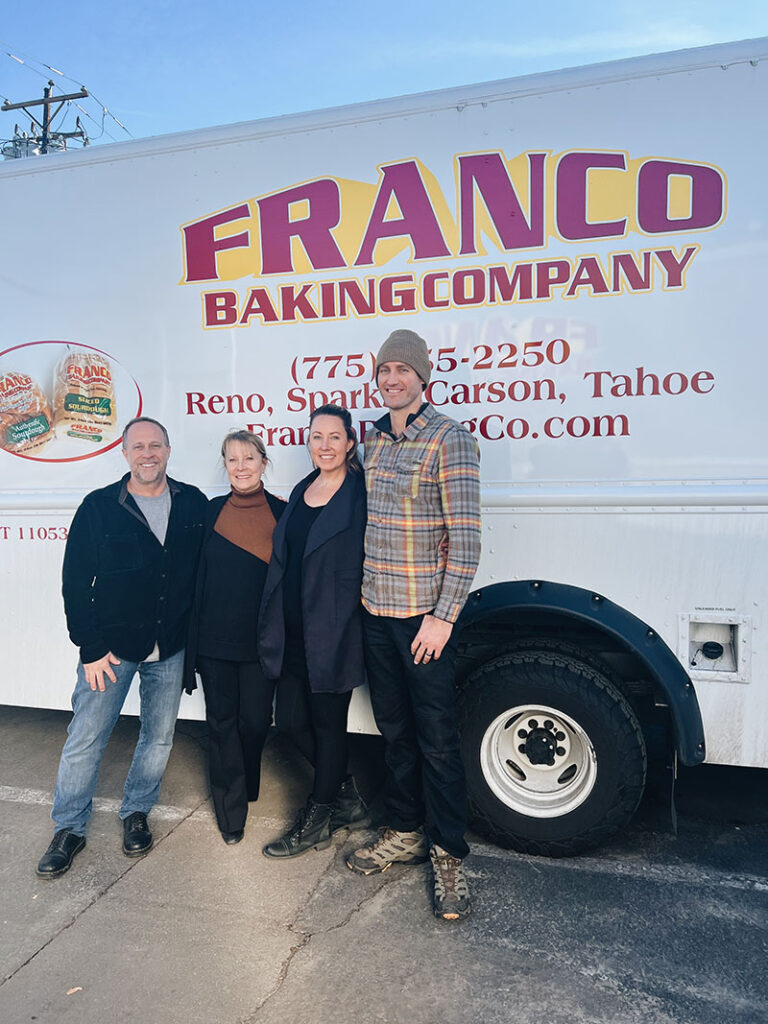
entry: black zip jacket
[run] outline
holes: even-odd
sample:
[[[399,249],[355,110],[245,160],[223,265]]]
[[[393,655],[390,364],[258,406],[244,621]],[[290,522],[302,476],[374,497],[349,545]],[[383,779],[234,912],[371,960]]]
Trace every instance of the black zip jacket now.
[[[85,664],[97,661],[110,651],[123,660],[139,662],[148,657],[157,642],[161,661],[184,648],[207,506],[206,496],[196,487],[167,478],[171,494],[171,508],[164,546],[157,540],[127,488],[129,473],[119,481],[86,495],[70,526],[64,557],[62,589],[69,633]]]

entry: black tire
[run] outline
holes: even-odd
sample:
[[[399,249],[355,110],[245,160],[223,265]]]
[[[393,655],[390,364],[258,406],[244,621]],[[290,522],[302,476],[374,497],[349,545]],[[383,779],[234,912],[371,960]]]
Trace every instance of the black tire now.
[[[472,823],[476,830],[499,845],[528,853],[555,857],[570,856],[600,845],[627,823],[637,808],[645,784],[646,756],[643,736],[632,707],[602,670],[566,652],[534,647],[509,653],[485,663],[470,676],[462,692],[461,747],[466,773]]]

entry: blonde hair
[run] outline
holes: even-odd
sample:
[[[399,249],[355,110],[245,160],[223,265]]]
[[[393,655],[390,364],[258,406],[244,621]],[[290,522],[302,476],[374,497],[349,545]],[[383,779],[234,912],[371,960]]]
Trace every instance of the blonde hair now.
[[[270,461],[267,454],[266,447],[262,438],[250,431],[243,429],[236,429],[229,432],[225,437],[221,446],[221,455],[222,459],[226,459],[226,454],[227,446],[233,442],[239,442],[248,444],[255,448],[266,464]]]

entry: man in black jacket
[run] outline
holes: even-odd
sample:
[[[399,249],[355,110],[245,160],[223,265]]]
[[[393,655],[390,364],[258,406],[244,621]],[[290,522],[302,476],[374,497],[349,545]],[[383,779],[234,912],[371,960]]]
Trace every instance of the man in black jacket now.
[[[36,870],[39,876],[53,879],[68,870],[75,855],[83,848],[101,758],[136,673],[140,675],[141,729],[125,786],[120,815],[124,826],[123,852],[130,857],[146,853],[153,843],[146,816],[155,804],[171,747],[181,694],[184,647],[207,501],[201,490],[166,477],[170,448],[167,430],[155,420],[143,416],[129,422],[123,433],[123,453],[131,471],[117,482],[87,495],[75,515],[69,533],[63,564],[63,596],[70,638],[80,649],[76,687],[72,698],[73,714],[61,758],[53,805],[54,837]]]

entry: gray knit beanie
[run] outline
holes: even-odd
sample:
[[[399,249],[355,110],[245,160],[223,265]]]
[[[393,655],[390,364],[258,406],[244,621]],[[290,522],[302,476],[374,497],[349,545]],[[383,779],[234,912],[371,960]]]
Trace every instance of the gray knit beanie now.
[[[429,383],[431,372],[426,341],[414,332],[407,329],[400,329],[392,332],[382,345],[376,359],[376,380],[381,365],[388,362],[400,362],[412,367],[425,384]]]

